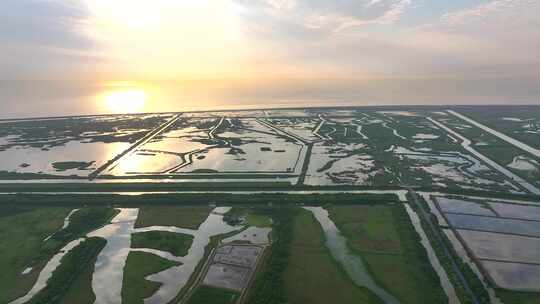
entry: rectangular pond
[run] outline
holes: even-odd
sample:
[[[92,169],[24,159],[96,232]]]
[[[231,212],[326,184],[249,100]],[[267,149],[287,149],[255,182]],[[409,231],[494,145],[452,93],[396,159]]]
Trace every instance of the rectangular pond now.
[[[445,212],[469,214],[491,216],[496,216],[496,214],[486,205],[460,199],[452,199],[444,197],[437,197],[436,199],[439,206],[442,211]]]
[[[502,203],[494,202],[490,202],[489,205],[502,217],[521,219],[533,220],[540,221],[540,207],[528,206],[523,205]]]
[[[481,263],[491,279],[499,288],[521,291],[540,291],[540,265],[513,263],[490,261],[481,261]]]
[[[511,235],[477,231],[457,229],[458,235],[462,238],[466,245],[473,253],[476,258],[481,259],[488,259],[514,262],[533,263],[540,263],[540,238]]]
[[[527,236],[540,237],[540,222],[519,220],[515,219],[507,219],[492,217],[477,216],[461,214],[446,214],[447,219],[452,226],[456,228],[487,231],[510,234],[517,234]]]

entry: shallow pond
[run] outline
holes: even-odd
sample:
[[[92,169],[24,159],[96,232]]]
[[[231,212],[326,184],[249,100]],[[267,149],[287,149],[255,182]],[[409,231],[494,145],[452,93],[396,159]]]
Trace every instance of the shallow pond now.
[[[104,143],[100,142],[86,143],[75,141],[70,141],[64,145],[52,147],[45,151],[40,148],[26,147],[15,147],[4,151],[0,151],[0,170],[22,173],[40,173],[64,176],[75,175],[82,176],[86,176],[90,174],[92,170],[104,164],[109,160],[126,150],[131,145],[128,143]],[[56,162],[71,162],[95,162],[87,169],[70,169],[62,171],[57,171],[52,164]]]
[[[490,261],[480,261],[496,285],[502,288],[514,290],[529,291],[540,291],[540,265],[536,265],[513,263]]]
[[[451,225],[456,228],[476,230],[496,232],[500,233],[515,234],[530,236],[540,237],[540,222],[532,221],[527,221],[512,219],[506,219],[491,217],[478,216],[459,214],[447,214],[446,216]]]
[[[499,203],[495,202],[490,202],[489,205],[502,217],[521,219],[534,220],[540,221],[540,207],[529,206],[514,204]]]
[[[472,251],[476,258],[516,262],[533,263],[540,264],[540,238],[526,237],[522,236],[510,235],[468,230],[457,229],[458,234],[464,241],[467,247]]]
[[[444,212],[458,213],[479,215],[490,216],[496,216],[496,214],[486,206],[478,203],[457,199],[452,199],[441,197],[437,197],[436,199],[440,209]]]

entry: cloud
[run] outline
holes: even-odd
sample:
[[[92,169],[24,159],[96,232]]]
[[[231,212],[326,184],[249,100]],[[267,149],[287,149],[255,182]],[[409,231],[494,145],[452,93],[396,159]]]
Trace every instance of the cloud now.
[[[3,0],[0,12],[0,42],[9,44],[20,43],[43,46],[51,46],[67,48],[74,48],[87,47],[92,43],[84,34],[78,31],[78,26],[87,16],[87,12],[84,6],[78,5],[72,1],[14,0]]]
[[[240,7],[248,19],[259,23],[258,29],[271,26],[277,31],[282,30],[294,33],[315,32],[326,34],[338,32],[351,27],[369,24],[390,24],[397,21],[411,0],[313,0],[309,1],[303,0],[234,0]]]
[[[3,72],[2,76],[7,78],[46,77],[79,64],[99,60],[99,54],[95,53],[96,43],[83,30],[83,26],[88,14],[86,7],[78,2],[69,0],[3,0],[0,12],[0,59],[0,68]]]
[[[540,2],[533,0],[495,0],[469,9],[465,9],[454,12],[448,13],[442,16],[441,20],[444,25],[452,27],[466,27],[470,28],[473,26],[483,29],[487,28],[509,28],[519,26],[534,24],[540,24],[538,16],[540,8]]]
[[[404,10],[418,9],[406,1],[327,1],[261,0],[249,2],[254,4],[244,8],[245,21],[254,28],[253,32],[259,48],[273,50],[266,58],[270,65],[288,66],[290,71],[299,71],[306,75],[325,77],[360,77],[451,78],[471,79],[516,78],[539,79],[540,27],[540,2],[535,0],[497,0],[467,8],[462,8],[433,17],[431,24],[409,25],[393,21],[383,27],[378,25],[402,16]],[[350,27],[351,23],[359,26]]]

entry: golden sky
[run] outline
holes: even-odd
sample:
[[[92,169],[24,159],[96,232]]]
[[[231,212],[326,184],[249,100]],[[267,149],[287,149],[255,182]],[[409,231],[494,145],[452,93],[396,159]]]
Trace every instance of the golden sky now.
[[[132,111],[146,110],[175,109],[181,106],[193,107],[203,104],[209,106],[254,103],[275,104],[314,100],[353,104],[393,103],[482,102],[538,102],[540,75],[540,1],[530,0],[270,0],[3,0],[0,12],[0,87],[3,100],[4,112],[22,113],[37,106],[21,106],[19,100],[31,93],[42,99],[40,94],[51,93],[57,102],[82,104],[74,96],[83,93],[99,100],[96,111],[121,111],[127,102],[114,100],[132,100]],[[43,80],[87,84],[85,91],[71,84],[62,89],[46,85]],[[1,83],[10,80],[39,82],[30,89],[25,83],[12,93],[14,85]],[[437,84],[427,89],[406,90],[410,81]],[[160,83],[177,82],[166,90]]]

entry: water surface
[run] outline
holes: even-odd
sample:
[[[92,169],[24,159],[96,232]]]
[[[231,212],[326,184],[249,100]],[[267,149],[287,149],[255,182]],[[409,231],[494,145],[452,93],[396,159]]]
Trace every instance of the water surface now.
[[[395,297],[379,286],[376,283],[367,270],[362,259],[358,256],[352,254],[347,246],[347,239],[341,235],[341,233],[330,218],[328,211],[320,207],[303,207],[308,211],[312,212],[324,231],[326,241],[325,243],[332,255],[341,265],[350,278],[356,285],[367,288],[388,304],[396,304],[400,303]]]

